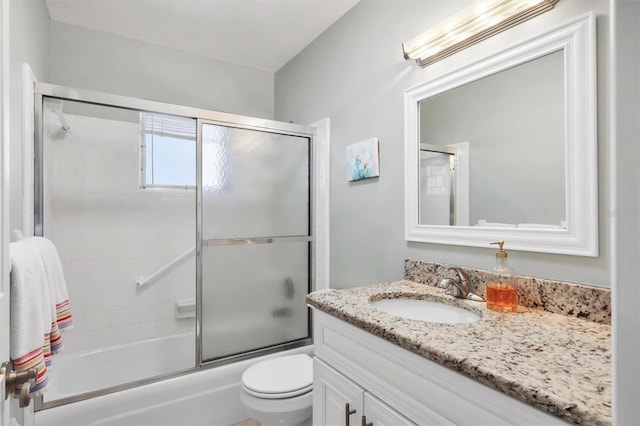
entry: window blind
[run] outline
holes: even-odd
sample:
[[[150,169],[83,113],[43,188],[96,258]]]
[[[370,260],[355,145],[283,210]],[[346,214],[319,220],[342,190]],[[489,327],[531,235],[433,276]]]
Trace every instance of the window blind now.
[[[156,136],[165,136],[191,140],[196,140],[196,119],[183,117],[146,112],[140,112],[140,124],[143,133],[150,134]]]

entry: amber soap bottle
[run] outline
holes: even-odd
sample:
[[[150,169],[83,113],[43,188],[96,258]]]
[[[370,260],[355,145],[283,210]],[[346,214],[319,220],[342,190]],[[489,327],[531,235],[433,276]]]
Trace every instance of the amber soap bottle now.
[[[516,312],[518,304],[517,277],[514,269],[507,265],[508,253],[503,249],[504,241],[490,243],[499,245],[499,249],[496,253],[496,264],[490,269],[486,287],[486,300],[488,308],[496,311],[505,312]]]

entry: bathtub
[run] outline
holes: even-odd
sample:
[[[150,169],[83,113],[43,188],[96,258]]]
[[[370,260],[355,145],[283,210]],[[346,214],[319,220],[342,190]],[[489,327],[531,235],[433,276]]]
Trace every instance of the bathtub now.
[[[149,339],[123,344],[109,346],[94,350],[82,352],[63,352],[52,357],[52,366],[49,371],[50,384],[44,398],[46,402],[139,380],[188,369],[195,365],[195,333],[187,332],[164,337]],[[113,366],[116,359],[115,368],[99,368],[103,366]]]
[[[312,353],[313,345],[211,368],[194,371],[184,375],[121,391],[35,412],[35,426],[91,426],[95,425],[124,426],[152,425],[156,426],[229,425],[243,420],[248,417],[240,401],[240,379],[244,370],[257,361],[285,354]],[[115,346],[83,354],[70,354],[66,358],[56,355],[51,373],[51,388],[47,392],[45,402],[69,395],[114,385],[129,381],[165,373],[167,365],[172,365],[172,371],[181,370],[182,363],[187,363],[184,369],[193,366],[195,356],[193,334],[187,333],[183,335],[172,336],[172,345],[167,345],[166,338]],[[159,363],[152,361],[162,352],[163,357],[169,348],[179,349],[176,354],[169,355],[172,360],[165,358]],[[115,371],[110,368],[94,368],[104,364],[106,359],[117,360]],[[65,375],[74,376],[77,380],[64,380]],[[154,353],[157,344],[161,344],[162,351]],[[142,368],[145,375],[136,369]],[[155,356],[144,356],[155,353]]]

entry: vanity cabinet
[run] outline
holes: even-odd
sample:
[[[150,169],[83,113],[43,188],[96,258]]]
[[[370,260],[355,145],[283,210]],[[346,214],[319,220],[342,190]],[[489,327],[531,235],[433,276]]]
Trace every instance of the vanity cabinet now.
[[[318,310],[314,308],[314,339],[315,343],[313,421],[314,426],[363,425],[362,416],[366,416],[364,423],[403,425],[453,425],[476,424],[507,425],[540,425],[567,424],[561,419],[544,412],[461,374],[391,343],[381,338]],[[348,410],[356,410],[351,415],[347,415]]]
[[[388,405],[381,401],[337,371],[332,368],[322,361],[316,358],[314,362],[314,398],[313,425],[354,425],[358,426],[367,425],[385,425],[410,426],[415,424]]]

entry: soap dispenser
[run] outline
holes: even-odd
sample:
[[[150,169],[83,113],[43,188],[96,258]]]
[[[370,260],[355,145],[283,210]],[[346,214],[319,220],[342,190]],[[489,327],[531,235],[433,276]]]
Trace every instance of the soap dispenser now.
[[[489,271],[486,289],[486,297],[487,307],[490,309],[503,312],[516,312],[518,303],[517,277],[514,269],[507,265],[507,252],[503,249],[504,241],[489,243],[499,245],[499,249],[496,253],[496,263]]]

